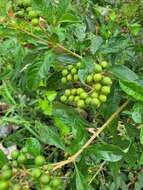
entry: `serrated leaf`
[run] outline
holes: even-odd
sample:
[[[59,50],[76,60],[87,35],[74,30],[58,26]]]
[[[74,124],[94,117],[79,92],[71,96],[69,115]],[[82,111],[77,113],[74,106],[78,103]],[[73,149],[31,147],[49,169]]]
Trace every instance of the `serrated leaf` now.
[[[42,149],[41,150],[41,146],[40,142],[35,138],[31,137],[26,140],[26,145],[25,146],[28,150],[28,152],[32,154],[34,156],[39,155],[40,154]]]
[[[8,162],[7,156],[6,156],[2,150],[0,150],[0,168]]]

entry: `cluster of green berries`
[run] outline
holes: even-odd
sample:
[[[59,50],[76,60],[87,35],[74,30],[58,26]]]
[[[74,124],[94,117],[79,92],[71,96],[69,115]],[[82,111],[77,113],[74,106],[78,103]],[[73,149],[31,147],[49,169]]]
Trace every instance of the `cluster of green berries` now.
[[[89,74],[86,79],[86,85],[83,87],[77,88],[66,89],[64,93],[60,98],[61,102],[72,105],[79,108],[83,108],[83,109],[90,106],[94,106],[98,107],[103,103],[107,101],[107,97],[110,92],[112,81],[110,77],[106,75],[105,69],[108,67],[108,63],[105,61],[104,61],[99,64],[95,64],[95,69],[92,74]],[[69,69],[64,69],[62,73],[64,77],[62,79],[63,82],[68,81],[66,77],[68,77],[69,73]],[[71,65],[67,66],[70,67]],[[72,71],[71,69],[70,72]]]
[[[32,189],[43,190],[58,190],[62,189],[63,190],[61,179],[60,177],[54,175],[53,169],[51,165],[47,164],[45,157],[43,155],[39,155],[34,158],[33,159],[32,155],[27,152],[26,148],[24,148],[19,151],[18,150],[14,150],[11,155],[11,159],[8,164],[3,166],[0,171],[0,190],[28,190]],[[33,163],[30,166],[29,163]]]
[[[79,61],[77,64],[73,66],[74,65],[69,65],[68,64],[67,69],[63,69],[62,73],[62,77],[61,81],[64,85],[65,84],[70,81],[73,82],[77,82],[79,80],[78,73],[79,68],[80,70],[81,64]]]
[[[15,8],[14,6],[14,10],[16,11],[16,16],[30,20],[32,25],[34,26],[38,26],[39,24],[39,11],[35,10],[33,10],[32,6],[31,8],[32,4],[32,0],[18,0],[16,6],[14,3]]]

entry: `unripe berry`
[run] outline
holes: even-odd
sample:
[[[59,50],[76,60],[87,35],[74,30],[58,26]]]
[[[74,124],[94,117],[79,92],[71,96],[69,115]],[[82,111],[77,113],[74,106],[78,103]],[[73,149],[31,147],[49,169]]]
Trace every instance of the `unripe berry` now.
[[[103,77],[102,82],[102,84],[107,85],[111,85],[112,84],[112,80],[108,77]]]
[[[84,100],[79,100],[77,101],[77,105],[79,108],[83,108],[85,105],[85,104]]]
[[[38,155],[35,159],[35,165],[38,166],[43,166],[45,163],[45,157],[41,155]]]
[[[88,75],[86,81],[87,83],[91,83],[93,80],[93,76],[92,75]]]
[[[98,72],[96,73],[102,72],[102,68],[99,64],[95,64],[95,72]]]
[[[14,186],[13,184],[12,190],[21,190],[22,189],[20,185],[19,184],[15,184]]]
[[[23,147],[21,150],[22,153],[27,153],[28,151],[27,147]]]
[[[98,83],[94,85],[94,89],[97,91],[99,91],[101,89],[102,85],[99,83]]]
[[[75,88],[74,87],[71,91],[71,94],[75,95],[77,93],[77,89]]]
[[[67,101],[67,97],[64,95],[60,97],[61,102],[66,102]]]
[[[21,153],[18,157],[17,160],[18,163],[20,164],[24,164],[27,160],[27,159],[26,155],[25,155]]]
[[[68,70],[71,70],[73,67],[73,65],[68,65],[67,69],[68,67]]]
[[[23,4],[25,8],[26,7],[30,6],[32,2],[30,1],[32,0],[23,0]]]
[[[98,81],[102,80],[102,74],[98,73],[96,74],[94,74],[94,81]]]
[[[37,18],[33,18],[31,22],[33,26],[37,26],[39,24],[39,20]]]
[[[39,178],[41,174],[41,170],[39,168],[35,168],[31,170],[33,171],[31,173],[32,177],[37,178]]]
[[[72,74],[76,74],[77,73],[77,69],[75,68],[74,67],[71,71]]]
[[[67,83],[67,79],[64,77],[62,77],[61,81],[64,85],[65,84]]]
[[[9,183],[6,181],[0,181],[0,190],[8,190],[9,188]]]
[[[11,157],[14,161],[15,160],[18,158],[19,152],[18,150],[14,150],[13,152],[12,150]]]
[[[73,79],[75,82],[79,80],[79,78],[77,74],[73,76]]]
[[[85,102],[88,106],[92,101],[93,100],[89,97],[88,96],[85,100]]]
[[[51,186],[55,188],[59,188],[57,187],[61,186],[61,179],[57,178],[53,179],[51,182]]]
[[[80,93],[84,92],[83,88],[78,88],[77,90],[77,94],[82,94]]]
[[[87,98],[87,96],[88,96],[86,92],[82,92],[80,95],[80,98],[83,99]]]
[[[103,67],[101,68],[107,68],[108,64],[106,61],[103,61],[99,64]]]
[[[74,99],[75,103],[76,102],[80,100],[80,96],[76,96]]]
[[[106,102],[107,98],[106,96],[101,94],[99,97],[99,100],[102,102]]]
[[[5,165],[2,167],[2,171],[9,170],[11,168],[7,165]]]
[[[50,179],[50,175],[46,174],[42,174],[40,178],[40,182],[45,185],[48,184],[51,178]]]
[[[2,179],[7,180],[9,180],[12,176],[12,170],[8,169],[9,170],[6,170],[2,172],[2,177],[1,175]]]
[[[72,95],[70,95],[68,99],[69,102],[72,102],[74,100],[74,96]]]
[[[68,70],[66,69],[65,68],[62,72],[62,75],[65,76],[68,74]]]
[[[65,95],[68,96],[71,94],[71,90],[70,89],[66,89],[65,91]]]
[[[53,188],[48,185],[46,185],[41,189],[44,190],[55,190]]]
[[[72,80],[72,75],[70,74],[67,75],[67,80],[70,81]]]
[[[92,105],[99,106],[100,104],[100,102],[98,98],[93,98],[92,101]]]
[[[101,90],[101,94],[102,93],[106,95],[110,93],[110,87],[108,86],[103,86]]]
[[[81,62],[78,62],[76,65],[77,68],[80,68],[81,66]]]
[[[91,94],[91,97],[96,98],[98,97],[98,93],[94,92]]]

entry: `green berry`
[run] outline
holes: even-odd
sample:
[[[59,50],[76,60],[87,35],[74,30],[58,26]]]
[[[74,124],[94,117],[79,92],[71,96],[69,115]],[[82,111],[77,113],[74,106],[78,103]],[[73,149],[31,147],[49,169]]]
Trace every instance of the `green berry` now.
[[[18,6],[21,7],[23,6],[23,0],[18,0]]]
[[[77,94],[80,94],[85,91],[81,88],[78,88],[77,90]]]
[[[33,26],[37,26],[39,23],[39,19],[35,18],[33,18],[31,22]]]
[[[7,180],[9,180],[12,176],[12,170],[8,169],[9,170],[6,170],[2,172],[2,177],[1,175],[2,179]]]
[[[92,105],[94,105],[99,106],[100,104],[100,100],[99,102],[98,98],[93,98],[92,101]]]
[[[51,178],[50,179],[50,175],[44,174],[42,174],[40,178],[40,182],[45,185],[49,183]]]
[[[27,160],[27,159],[26,155],[21,153],[18,157],[17,160],[18,163],[20,164],[24,164]]]
[[[41,155],[38,155],[35,159],[35,165],[38,166],[43,166],[45,163],[45,157]]]
[[[61,179],[57,178],[53,179],[51,182],[51,186],[55,188],[59,188],[57,187],[61,186]]]
[[[38,12],[33,10],[29,11],[28,15],[30,19],[37,18],[38,16]]]
[[[67,89],[65,91],[65,95],[68,96],[71,94],[71,90]]]
[[[85,102],[88,106],[92,101],[93,100],[89,97],[88,96],[85,100]]]
[[[93,80],[93,76],[92,75],[88,75],[86,79],[86,80],[87,83],[91,83]]]
[[[6,181],[0,181],[0,190],[8,190],[9,188],[9,183]]]
[[[74,99],[75,103],[76,102],[80,100],[80,96],[76,96]]]
[[[99,64],[95,64],[95,72],[98,72],[96,73],[102,72],[102,68]]]
[[[62,77],[61,81],[63,84],[67,83],[67,79],[64,77]]]
[[[31,170],[33,171],[31,173],[32,177],[37,178],[39,178],[41,174],[41,170],[39,168],[35,168]]]
[[[68,71],[69,70],[73,69],[73,65],[68,65],[67,69],[68,67]]]
[[[108,86],[103,86],[101,90],[101,94],[102,93],[106,95],[110,93],[110,87]]]
[[[53,190],[53,188],[48,185],[46,185],[41,189],[44,190]]]
[[[18,164],[16,160],[12,161],[12,167],[14,167],[14,168],[18,166]]]
[[[30,186],[29,188],[27,185],[23,187],[22,190],[30,190]]]
[[[32,10],[32,7],[29,7],[25,10],[28,12]]]
[[[7,165],[5,165],[2,167],[2,171],[9,170],[11,168]]]
[[[99,97],[99,100],[102,102],[106,102],[107,98],[106,96],[101,94]]]
[[[102,74],[98,73],[96,74],[94,74],[94,81],[98,81],[102,80]]]
[[[87,94],[86,92],[82,92],[80,95],[81,100],[82,99],[86,99],[88,95]]]
[[[26,7],[30,6],[32,2],[31,0],[23,0],[23,6]]]
[[[81,66],[81,62],[78,62],[76,65],[77,68],[80,68]]]
[[[28,151],[27,147],[23,147],[21,150],[22,153],[27,153]]]
[[[74,96],[72,95],[70,95],[68,99],[69,102],[72,102],[74,100]]]
[[[71,71],[71,72],[73,75],[77,73],[77,69],[75,68],[74,67]]]
[[[91,94],[91,97],[96,98],[98,97],[98,93],[94,92]]]
[[[68,74],[68,70],[66,69],[65,68],[62,72],[62,75],[65,76]]]
[[[12,190],[21,190],[22,189],[20,185],[19,184],[15,184],[14,186],[13,184]]]
[[[108,62],[104,61],[103,61],[99,64],[103,67],[101,68],[107,68],[108,64]]]
[[[94,85],[94,89],[97,91],[99,91],[101,89],[102,85],[99,83],[98,83]]]
[[[75,88],[74,87],[71,91],[71,94],[74,95],[77,93],[77,89]]]
[[[85,104],[84,100],[78,100],[77,103],[77,107],[82,108],[86,105]]]
[[[24,17],[24,11],[22,10],[17,12],[17,16],[22,17]]]
[[[67,80],[70,81],[72,80],[72,75],[70,74],[67,75]]]
[[[74,81],[78,81],[79,79],[78,75],[77,74],[73,76]]]
[[[112,80],[108,77],[103,77],[102,82],[102,84],[107,85],[111,85],[112,84]]]

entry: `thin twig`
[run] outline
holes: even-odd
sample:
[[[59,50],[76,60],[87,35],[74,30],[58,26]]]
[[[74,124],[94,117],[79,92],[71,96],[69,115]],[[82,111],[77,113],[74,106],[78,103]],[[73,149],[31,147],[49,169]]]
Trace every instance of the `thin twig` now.
[[[94,133],[91,137],[78,152],[73,155],[66,160],[53,164],[54,170],[56,170],[67,164],[75,162],[75,161],[80,154],[97,138],[95,137],[98,137],[101,132],[106,128],[117,115],[128,105],[129,101],[128,99],[121,107],[119,107],[117,111],[113,113],[109,119],[98,129],[98,131]]]

